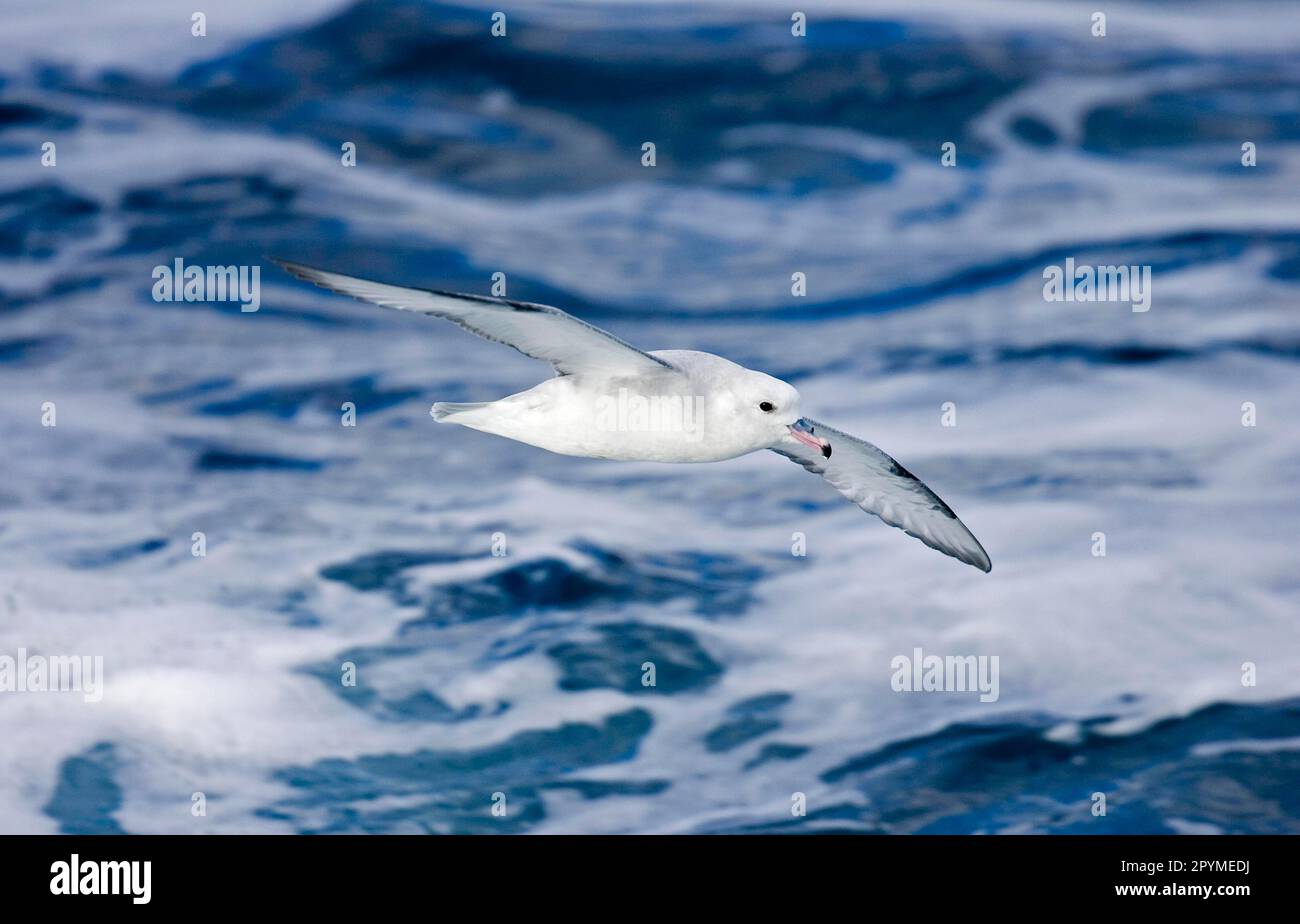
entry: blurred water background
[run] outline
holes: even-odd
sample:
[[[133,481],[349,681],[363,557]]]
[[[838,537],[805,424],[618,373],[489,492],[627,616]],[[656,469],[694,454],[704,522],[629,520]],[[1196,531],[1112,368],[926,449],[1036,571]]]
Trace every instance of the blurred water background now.
[[[1300,22],[1292,3],[1107,3],[1107,36],[1091,35],[1091,6],[1062,2],[810,4],[804,39],[780,4],[538,4],[507,7],[507,36],[490,36],[493,9],[402,0],[235,2],[207,8],[207,37],[192,37],[189,5],[90,1],[0,6],[0,652],[103,655],[107,688],[99,704],[73,694],[0,694],[0,832],[1300,832],[1300,571],[1296,566],[1300,333]],[[493,272],[506,273],[511,297],[558,304],[646,349],[703,348],[792,381],[811,415],[878,443],[934,487],[981,537],[995,564],[987,577],[887,528],[787,461],[769,453],[706,467],[576,461],[429,419],[431,401],[490,400],[535,384],[547,368],[446,324],[372,309],[292,282],[267,261],[271,255],[410,284],[486,293]],[[1152,307],[1044,301],[1042,270],[1065,260],[1152,266]],[[1000,698],[893,692],[891,658],[923,651],[1000,657]],[[153,301],[153,266],[260,264],[262,307]],[[342,402],[356,403],[358,426],[340,427]],[[1241,166],[1244,141],[1258,145],[1258,167]],[[791,296],[791,273],[807,274],[807,297]],[[491,816],[491,793],[506,793],[508,816]],[[57,143],[57,167],[40,165],[43,142]],[[641,166],[642,142],[657,144],[657,167]],[[57,427],[41,427],[42,403],[56,403]],[[356,687],[339,683],[342,662],[358,666]],[[1257,405],[1258,426],[1242,427],[1242,402]],[[207,557],[190,554],[194,531],[206,533]]]

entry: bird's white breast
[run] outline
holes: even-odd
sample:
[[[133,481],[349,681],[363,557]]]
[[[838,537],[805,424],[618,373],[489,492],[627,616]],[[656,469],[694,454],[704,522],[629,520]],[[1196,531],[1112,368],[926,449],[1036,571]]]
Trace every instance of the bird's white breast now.
[[[475,419],[458,422],[561,454],[628,461],[705,462],[732,458],[754,450],[753,438],[731,425],[734,418],[730,397],[695,376],[665,369],[664,375],[607,377],[588,375],[559,376],[489,406]]]

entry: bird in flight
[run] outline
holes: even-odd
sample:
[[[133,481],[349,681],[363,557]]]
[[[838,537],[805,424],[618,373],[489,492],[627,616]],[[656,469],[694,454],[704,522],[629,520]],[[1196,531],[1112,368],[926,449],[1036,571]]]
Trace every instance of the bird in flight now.
[[[389,285],[280,260],[275,262],[298,279],[380,306],[447,319],[477,335],[552,364],[557,375],[521,393],[486,403],[434,403],[431,413],[437,421],[458,424],[567,455],[593,458],[686,463],[719,461],[769,449],[819,475],[859,507],[935,549],[988,573],[992,564],[981,544],[944,501],[889,455],[869,443],[801,415],[799,392],[788,383],[710,353],[686,350],[643,351],[555,307],[500,298]]]

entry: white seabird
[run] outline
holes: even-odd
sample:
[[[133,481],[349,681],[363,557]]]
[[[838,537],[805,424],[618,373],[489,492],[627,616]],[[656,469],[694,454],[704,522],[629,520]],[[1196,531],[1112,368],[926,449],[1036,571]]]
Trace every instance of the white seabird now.
[[[791,459],[823,478],[853,503],[935,549],[988,573],[992,562],[979,542],[944,501],[892,458],[874,445],[802,416],[798,390],[783,381],[709,353],[685,350],[643,351],[557,308],[499,298],[390,285],[276,260],[290,274],[327,289],[385,307],[445,318],[476,334],[552,364],[557,375],[524,392],[486,403],[436,403],[431,412],[436,420],[455,423],[567,455],[607,459],[670,462],[713,462],[769,449]],[[647,413],[647,409],[675,409],[676,413]]]

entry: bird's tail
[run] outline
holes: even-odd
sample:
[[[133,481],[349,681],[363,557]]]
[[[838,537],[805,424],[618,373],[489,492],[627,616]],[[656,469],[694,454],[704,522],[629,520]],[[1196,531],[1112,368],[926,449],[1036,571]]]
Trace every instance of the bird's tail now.
[[[484,408],[493,402],[462,403],[442,402],[433,403],[431,412],[434,419],[440,422],[446,420],[450,422],[459,422],[454,419],[457,415],[464,414]]]

